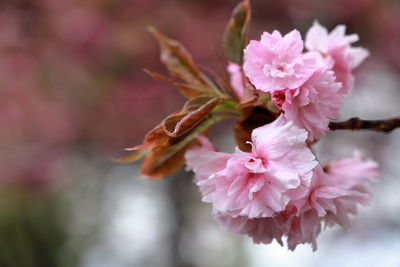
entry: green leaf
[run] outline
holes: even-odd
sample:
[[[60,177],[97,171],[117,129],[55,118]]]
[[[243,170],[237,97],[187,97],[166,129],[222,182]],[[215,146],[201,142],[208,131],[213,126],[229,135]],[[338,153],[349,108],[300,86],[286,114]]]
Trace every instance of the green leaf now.
[[[245,0],[238,4],[233,11],[231,18],[226,27],[223,38],[223,45],[226,55],[230,61],[240,64],[242,64],[243,60],[243,51],[247,42],[249,32],[251,16],[251,10],[249,0]]]

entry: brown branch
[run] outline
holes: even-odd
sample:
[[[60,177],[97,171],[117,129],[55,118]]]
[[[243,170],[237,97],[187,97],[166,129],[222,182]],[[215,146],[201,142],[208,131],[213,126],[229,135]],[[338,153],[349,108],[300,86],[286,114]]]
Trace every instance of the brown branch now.
[[[363,120],[355,117],[348,120],[341,122],[330,122],[329,127],[332,130],[370,130],[380,132],[388,133],[397,128],[400,128],[400,117],[384,120]]]

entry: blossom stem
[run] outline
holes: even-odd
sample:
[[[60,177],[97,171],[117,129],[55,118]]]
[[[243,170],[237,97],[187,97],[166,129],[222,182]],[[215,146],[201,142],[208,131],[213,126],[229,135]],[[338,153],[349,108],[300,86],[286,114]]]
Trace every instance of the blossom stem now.
[[[380,132],[388,133],[397,128],[400,128],[400,117],[384,120],[364,120],[354,117],[348,120],[340,122],[330,122],[329,127],[332,130],[370,130]]]

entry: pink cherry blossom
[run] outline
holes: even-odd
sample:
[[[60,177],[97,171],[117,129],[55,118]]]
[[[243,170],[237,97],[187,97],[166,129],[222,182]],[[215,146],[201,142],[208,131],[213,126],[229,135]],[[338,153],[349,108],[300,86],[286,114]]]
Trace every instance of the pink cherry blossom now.
[[[360,185],[366,182],[375,180],[379,173],[378,170],[378,163],[370,159],[363,159],[357,150],[352,157],[345,158],[338,160],[333,160],[328,162],[323,165],[325,173],[331,178],[324,180],[325,185],[336,186],[346,189],[351,189]]]
[[[366,204],[371,197],[366,188],[366,184],[376,178],[378,174],[377,167],[377,163],[371,160],[362,160],[357,153],[355,156],[339,160],[329,162],[324,165],[324,170],[320,165],[314,169],[313,185],[308,197],[290,204],[295,205],[299,214],[288,218],[286,225],[288,240],[288,245],[290,249],[294,249],[298,243],[309,243],[313,244],[313,248],[316,249],[316,238],[321,229],[321,223],[324,222],[330,226],[338,224],[345,228],[350,227],[350,214],[356,214],[356,208],[357,204]]]
[[[321,230],[321,222],[323,218],[318,216],[317,212],[311,209],[301,213],[300,215],[295,215],[290,208],[282,212],[276,214],[272,217],[254,218],[251,219],[245,216],[240,216],[232,217],[232,216],[216,212],[215,217],[219,224],[223,226],[226,229],[238,235],[246,235],[252,238],[255,243],[261,243],[268,244],[275,240],[283,247],[282,237],[286,236],[289,249],[294,250],[298,244],[302,244],[307,243],[312,244],[313,250],[317,250],[317,244],[316,239]]]
[[[212,202],[215,197],[216,188],[213,180],[208,178],[213,177],[217,173],[221,171],[226,168],[226,163],[231,155],[227,153],[217,152],[216,153],[216,149],[206,137],[198,134],[197,139],[201,146],[195,146],[188,150],[185,154],[185,158],[187,170],[192,170],[196,175],[194,181],[198,185],[201,192],[203,196],[202,200],[205,202]]]
[[[338,92],[341,88],[341,84],[336,82],[334,74],[332,71],[327,71],[323,68],[319,68],[304,85],[297,89],[293,90],[285,90],[277,91],[272,94],[272,100],[280,109],[284,111],[284,115],[287,120],[293,121],[296,126],[305,129],[309,132],[309,140],[312,141],[316,140],[327,132],[329,123],[329,119],[338,119],[341,102],[341,98]]]
[[[323,222],[329,226],[338,224],[346,228],[350,226],[349,214],[356,214],[356,205],[366,203],[370,196],[365,187],[366,183],[375,179],[378,173],[377,168],[377,163],[371,160],[362,160],[359,155],[339,160],[329,162],[324,165],[324,170],[321,165],[313,169],[313,179],[310,185],[308,194],[301,199],[291,200],[283,211],[277,212],[271,216],[267,217],[250,218],[249,216],[232,216],[231,214],[216,212],[215,216],[218,222],[225,228],[238,235],[247,235],[252,238],[255,243],[271,243],[274,239],[283,246],[282,237],[286,235],[288,248],[294,250],[297,245],[308,243],[312,245],[313,250],[317,250],[317,243],[316,239],[321,231]]]
[[[292,122],[287,121],[281,115],[276,121],[256,129],[252,132],[252,152],[244,152],[237,149],[234,154],[230,154],[212,151],[198,153],[197,157],[193,156],[196,151],[191,150],[186,156],[187,164],[196,174],[196,181],[203,195],[203,200],[212,203],[215,211],[234,216],[246,216],[250,218],[269,217],[275,213],[284,210],[289,201],[305,197],[312,178],[312,170],[317,164],[314,156],[306,145],[307,132],[294,126]]]
[[[310,197],[312,207],[317,211],[319,216],[326,216],[326,221],[331,224],[337,223],[346,228],[350,227],[349,214],[356,214],[356,204],[367,204],[371,196],[366,187],[367,182],[374,180],[378,174],[378,164],[371,160],[362,160],[358,154],[353,155],[355,156],[340,160],[332,161],[325,164],[323,173],[319,173],[320,184],[312,193]]]
[[[260,41],[252,40],[244,51],[244,72],[256,89],[266,92],[272,92],[285,89],[296,89],[303,85],[306,80],[310,77],[315,70],[316,63],[314,58],[305,56],[302,52],[304,47],[300,34],[297,30],[294,30],[282,37],[278,31],[274,31],[272,34],[265,32],[262,35]]]
[[[314,22],[313,26],[309,30],[306,35],[305,45],[308,50],[312,51],[316,51],[320,53],[325,57],[327,61],[333,61],[333,71],[334,71],[338,81],[342,83],[343,87],[339,92],[343,94],[348,94],[352,88],[354,83],[354,77],[351,71],[361,64],[361,63],[369,54],[366,49],[359,47],[353,47],[350,45],[359,39],[357,34],[345,35],[345,25],[339,25],[329,33],[326,28],[321,25],[317,22]]]

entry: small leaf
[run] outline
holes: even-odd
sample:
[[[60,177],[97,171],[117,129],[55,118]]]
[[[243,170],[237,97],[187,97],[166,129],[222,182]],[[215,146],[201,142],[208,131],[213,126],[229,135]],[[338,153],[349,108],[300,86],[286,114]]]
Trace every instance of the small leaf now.
[[[227,118],[227,116],[215,116],[204,120],[204,121],[191,131],[184,136],[176,138],[170,137],[168,143],[160,146],[154,146],[144,159],[142,165],[141,173],[152,178],[162,178],[174,172],[184,164],[184,153],[190,146],[196,144],[195,136],[200,133],[204,135],[212,125],[220,120]]]
[[[126,150],[138,150],[146,154],[142,164],[141,173],[152,178],[159,178],[164,177],[174,172],[182,166],[184,162],[184,154],[187,148],[196,142],[194,139],[197,134],[205,134],[211,126],[219,121],[236,115],[234,111],[235,102],[221,98],[214,98],[207,96],[201,96],[188,100],[181,111],[176,112],[167,117],[163,122],[148,133],[145,137],[143,144]],[[125,163],[125,158],[120,160]],[[128,157],[128,160],[133,159]],[[136,151],[133,153],[140,153]]]
[[[152,178],[162,178],[173,173],[181,168],[184,163],[184,155],[186,151],[190,144],[183,147],[181,147],[179,143],[173,146],[163,147],[157,147],[157,149],[153,149],[145,158],[142,164],[141,173]]]
[[[145,137],[143,145],[136,147],[142,149],[146,148],[146,149],[161,145],[168,143],[169,139],[165,134],[165,132],[162,126],[160,125],[159,125],[156,127],[148,133]]]
[[[161,74],[150,71],[146,69],[144,69],[145,74],[146,73],[151,77],[156,80],[157,80],[173,84],[175,83],[175,80],[172,79],[165,76]]]
[[[251,10],[249,0],[245,0],[238,4],[233,11],[231,18],[226,27],[223,38],[223,44],[225,52],[229,60],[238,64],[242,64],[243,58],[243,51],[247,42],[249,33],[251,14]]]
[[[183,109],[180,113],[176,113],[169,116],[162,122],[162,126],[166,134],[171,137],[178,137],[183,135],[187,133],[191,130],[203,120],[222,99],[218,98],[212,98],[201,96],[200,97],[190,100],[186,103]]]
[[[201,86],[191,85],[183,83],[174,83],[174,84],[179,90],[181,94],[185,97],[189,99],[197,97],[204,94],[205,90],[206,91],[204,87]]]
[[[200,85],[190,84],[177,82],[174,80],[163,75],[156,73],[150,71],[145,69],[144,71],[151,77],[156,80],[166,82],[173,85],[174,86],[179,89],[180,93],[185,97],[189,99],[202,95],[206,94],[204,93],[209,91],[211,90],[205,87],[206,86]]]
[[[167,118],[163,120],[162,125],[164,132],[165,133],[170,136],[173,137],[177,137],[173,135],[173,132],[175,132],[175,128],[176,128],[178,123],[186,116],[189,114],[185,113],[175,113],[177,114],[172,114],[167,117]]]
[[[137,150],[133,152],[126,156],[118,158],[115,158],[111,159],[115,162],[120,163],[131,163],[141,159],[147,152],[144,150]]]
[[[183,158],[185,146],[186,146],[193,140],[190,136],[174,138],[167,135],[161,125],[159,125],[149,132],[145,137],[143,144],[126,150],[138,150],[125,158],[117,159],[117,162],[128,162],[132,159],[137,160],[136,155],[145,155],[142,165],[141,170],[142,175],[148,176],[150,178],[160,178],[168,175],[172,173],[182,166],[184,160]]]
[[[191,99],[185,103],[182,110],[186,111],[190,111],[197,110],[197,109],[211,101],[215,101],[219,99],[208,96],[202,95],[201,96]]]
[[[177,41],[169,38],[162,34],[154,27],[150,26],[148,29],[158,41],[161,49],[161,60],[165,65],[172,76],[181,79],[189,84],[202,85],[206,88],[211,86],[211,87],[215,88],[211,81],[201,72],[195,64],[191,56],[185,48]]]

